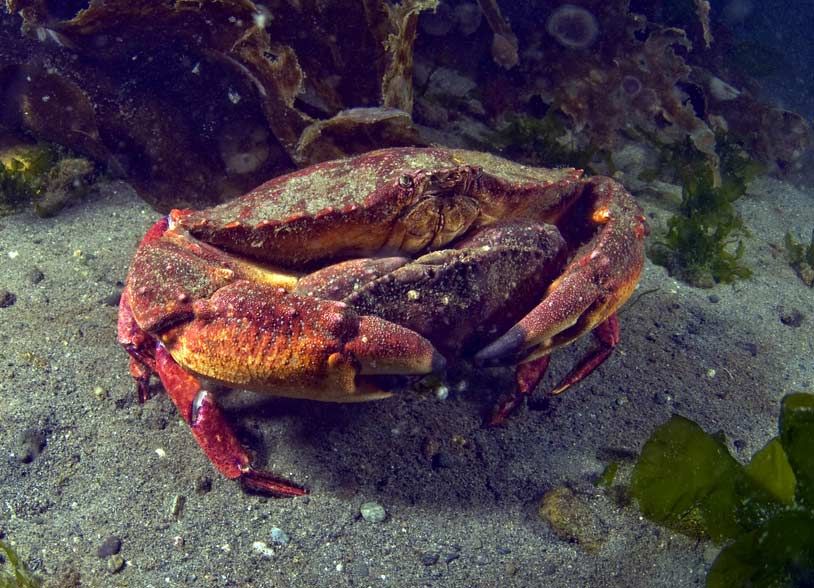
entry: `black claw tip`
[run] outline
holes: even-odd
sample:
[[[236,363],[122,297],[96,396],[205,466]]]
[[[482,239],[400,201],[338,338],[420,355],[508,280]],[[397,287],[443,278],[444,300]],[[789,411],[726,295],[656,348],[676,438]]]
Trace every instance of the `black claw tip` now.
[[[432,373],[441,373],[445,371],[447,363],[445,357],[436,351],[433,354],[431,364]]]
[[[484,366],[491,366],[505,364],[509,360],[513,360],[520,355],[524,348],[526,343],[525,335],[519,329],[513,328],[508,331],[502,336],[475,354],[474,360],[477,365]]]

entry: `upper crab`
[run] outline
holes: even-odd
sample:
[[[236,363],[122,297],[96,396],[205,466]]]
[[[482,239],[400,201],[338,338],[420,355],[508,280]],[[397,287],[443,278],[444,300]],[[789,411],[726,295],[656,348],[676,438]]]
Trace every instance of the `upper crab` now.
[[[252,469],[197,375],[235,386],[321,400],[348,401],[386,396],[377,379],[380,374],[423,373],[442,367],[445,355],[469,354],[480,363],[518,362],[518,390],[499,406],[492,419],[499,422],[540,379],[551,351],[596,328],[602,345],[567,376],[558,391],[584,377],[605,359],[619,338],[615,312],[631,294],[642,267],[646,224],[638,206],[620,184],[606,178],[582,179],[580,170],[532,168],[483,153],[458,150],[402,148],[381,150],[348,159],[320,164],[274,179],[235,201],[204,211],[176,210],[146,233],[133,261],[121,305],[119,339],[133,357],[131,368],[145,397],[148,375],[156,370],[202,446],[224,473],[276,493],[293,493],[296,487]],[[229,443],[213,446],[213,432]]]

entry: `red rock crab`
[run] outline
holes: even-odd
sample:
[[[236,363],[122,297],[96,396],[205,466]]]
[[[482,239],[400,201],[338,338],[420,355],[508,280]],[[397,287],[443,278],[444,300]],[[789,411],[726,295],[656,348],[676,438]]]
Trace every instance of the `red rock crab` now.
[[[121,301],[117,338],[129,354],[141,402],[148,397],[150,375],[156,373],[205,453],[221,473],[254,489],[282,496],[301,495],[305,489],[253,467],[209,389],[209,381],[284,396],[345,403],[389,396],[381,386],[382,374],[424,374],[444,368],[445,357],[467,356],[479,364],[515,364],[517,387],[496,407],[490,422],[499,424],[540,381],[552,351],[593,330],[600,342],[553,391],[557,393],[582,379],[606,359],[620,338],[616,312],[634,290],[642,267],[646,223],[638,206],[620,184],[606,177],[582,178],[581,170],[532,168],[485,153],[435,148],[395,148],[319,164],[272,180],[239,199],[204,211],[175,210],[148,230],[135,253]]]

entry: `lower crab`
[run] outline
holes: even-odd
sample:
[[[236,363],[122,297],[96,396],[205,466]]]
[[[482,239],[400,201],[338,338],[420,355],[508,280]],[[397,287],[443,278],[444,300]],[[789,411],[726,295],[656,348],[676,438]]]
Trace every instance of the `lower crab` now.
[[[120,304],[118,339],[130,355],[141,402],[148,397],[150,376],[156,373],[205,453],[221,473],[256,490],[285,497],[306,493],[305,488],[253,467],[212,394],[209,381],[289,397],[338,402],[355,402],[387,397],[381,375],[423,374],[443,370],[447,358],[465,357],[481,365],[516,365],[516,387],[500,401],[489,421],[498,425],[535,388],[546,369],[551,352],[592,331],[600,342],[552,391],[558,393],[587,376],[606,359],[620,338],[616,311],[631,295],[643,266],[646,223],[638,205],[619,183],[606,177],[583,178],[580,170],[531,168],[489,154],[462,150],[402,148],[379,150],[348,159],[322,163],[269,181],[241,198],[204,211],[174,210],[145,233],[132,262]]]

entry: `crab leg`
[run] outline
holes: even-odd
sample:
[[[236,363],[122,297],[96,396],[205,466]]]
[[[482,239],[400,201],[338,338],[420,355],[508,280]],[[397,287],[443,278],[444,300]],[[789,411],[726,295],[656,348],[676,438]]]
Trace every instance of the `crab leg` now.
[[[620,340],[620,332],[619,323],[616,313],[592,331],[599,343],[597,347],[584,357],[580,361],[548,394],[554,395],[560,394],[589,375],[607,359]],[[547,370],[551,355],[546,355],[518,365],[515,374],[516,387],[514,391],[501,400],[495,407],[486,423],[487,426],[497,426],[503,424],[513,411],[520,406],[525,398],[530,397]]]
[[[119,305],[118,328],[118,341],[123,346],[130,356],[129,370],[132,378],[136,381],[138,398],[140,403],[144,403],[150,397],[149,386],[150,377],[155,370],[154,347],[152,339],[142,330],[138,326],[134,318],[130,305],[128,292],[126,288],[122,293]]]
[[[248,488],[281,497],[301,496],[307,493],[306,489],[266,472],[254,469],[250,464],[250,457],[241,445],[211,393],[202,387],[199,379],[187,372],[178,365],[162,345],[158,344],[155,352],[156,370],[171,399],[192,431],[196,441],[216,468],[229,479],[238,479]]]
[[[516,388],[499,402],[494,408],[489,418],[486,422],[486,426],[497,426],[503,424],[514,410],[520,406],[525,398],[530,396],[544,375],[550,363],[550,354],[531,361],[518,365],[515,374]]]
[[[599,342],[598,346],[581,360],[560,382],[550,393],[554,395],[560,394],[589,375],[607,359],[620,341],[620,329],[617,315],[613,314],[604,322],[594,329],[593,334]]]

